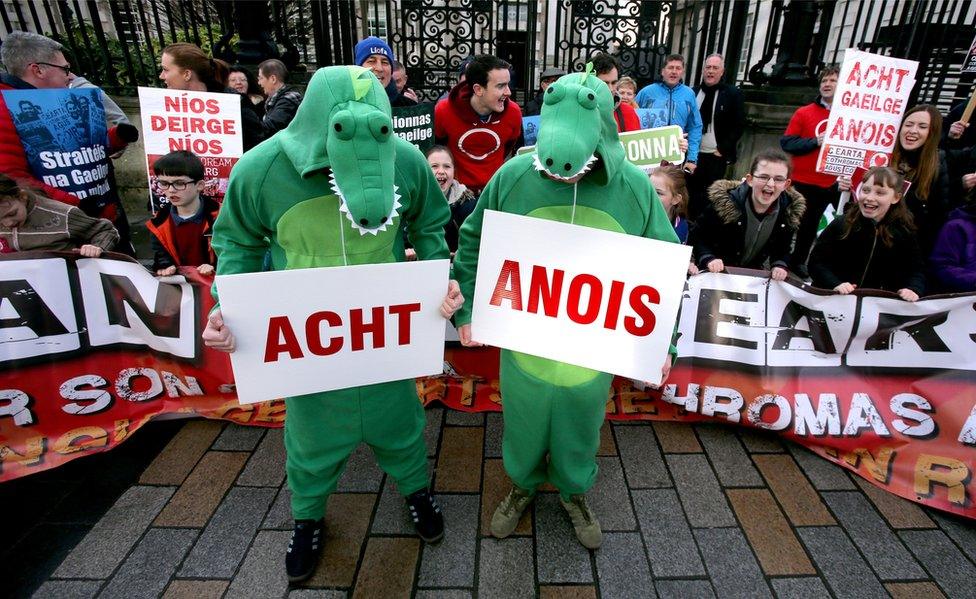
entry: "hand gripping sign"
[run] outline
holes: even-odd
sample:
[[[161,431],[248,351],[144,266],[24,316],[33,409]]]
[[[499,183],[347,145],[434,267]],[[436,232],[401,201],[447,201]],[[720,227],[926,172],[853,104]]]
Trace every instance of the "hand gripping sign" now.
[[[442,372],[445,328],[439,309],[448,285],[448,260],[427,261],[294,270],[217,276],[223,319],[235,336],[237,348],[230,357],[241,404],[437,374]]]
[[[690,257],[691,247],[574,225],[487,210],[485,214],[473,306],[472,337],[479,342],[654,383],[660,383],[662,365],[670,345]]]

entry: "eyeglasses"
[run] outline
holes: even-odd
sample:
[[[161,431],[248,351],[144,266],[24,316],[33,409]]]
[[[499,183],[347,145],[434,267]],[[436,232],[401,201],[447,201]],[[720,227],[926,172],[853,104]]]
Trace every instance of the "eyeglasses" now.
[[[61,65],[44,62],[36,62],[35,64],[52,67],[58,68],[62,70],[66,76],[70,75],[71,71],[71,65]]]
[[[765,184],[771,180],[777,185],[782,185],[786,183],[788,179],[784,177],[778,176],[774,177],[769,175],[762,174],[758,175],[753,174],[752,178],[760,183]]]
[[[185,190],[188,185],[198,182],[193,180],[168,181],[158,180],[158,178],[156,183],[161,190],[166,190],[171,188],[177,191],[181,191]]]

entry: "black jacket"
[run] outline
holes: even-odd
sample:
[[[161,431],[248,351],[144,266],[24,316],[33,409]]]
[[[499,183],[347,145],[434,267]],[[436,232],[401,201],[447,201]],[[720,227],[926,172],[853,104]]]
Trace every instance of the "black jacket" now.
[[[270,97],[265,101],[265,111],[262,121],[265,134],[269,137],[278,131],[285,128],[293,119],[302,100],[302,93],[292,86],[285,85],[280,88]]]
[[[713,111],[713,120],[715,127],[715,134],[718,148],[724,159],[732,165],[737,161],[737,145],[744,132],[745,124],[745,114],[744,99],[740,90],[734,86],[724,83],[719,83],[715,105]],[[696,97],[701,88],[701,83],[693,88]]]
[[[838,217],[822,232],[814,247],[808,262],[808,269],[814,285],[824,289],[832,289],[844,282],[856,285],[858,289],[876,289],[894,292],[904,288],[911,289],[920,295],[924,292],[924,260],[916,236],[904,228],[895,228],[891,231],[893,243],[890,247],[883,243],[873,222],[859,215],[847,237],[843,237],[845,217]]]
[[[946,220],[951,207],[950,202],[950,184],[945,152],[939,150],[939,167],[937,175],[933,180],[926,201],[921,201],[917,195],[917,185],[913,182],[903,199],[912,214],[918,233],[919,243],[924,255],[928,255],[932,249],[939,231]],[[953,205],[962,202],[960,197]]]
[[[523,117],[536,116],[541,113],[541,108],[544,102],[544,92],[539,91],[534,97],[526,102],[521,113]]]
[[[690,231],[689,244],[694,247],[694,255],[700,268],[705,269],[711,260],[720,259],[728,266],[763,269],[768,258],[770,267],[777,266],[787,269],[790,260],[792,241],[806,206],[806,201],[800,193],[791,188],[783,192],[777,200],[779,207],[772,234],[765,245],[749,263],[742,263],[747,225],[747,217],[744,211],[753,209],[746,203],[750,201],[751,189],[748,184],[732,180],[718,180],[708,190],[709,203]]]

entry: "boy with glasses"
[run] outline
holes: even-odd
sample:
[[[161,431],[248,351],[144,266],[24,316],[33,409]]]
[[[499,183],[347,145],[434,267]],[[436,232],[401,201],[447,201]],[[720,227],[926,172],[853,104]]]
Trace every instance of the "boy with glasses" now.
[[[157,186],[167,201],[147,223],[154,254],[152,270],[159,276],[169,276],[175,274],[179,266],[194,266],[202,276],[212,275],[215,269],[216,259],[210,243],[212,226],[220,207],[213,199],[201,195],[204,188],[204,167],[199,157],[189,151],[181,150],[172,152],[159,158],[153,166]]]
[[[694,246],[694,255],[701,271],[721,272],[728,266],[770,270],[772,279],[781,281],[787,277],[793,237],[801,221],[806,205],[804,197],[792,188],[790,177],[792,169],[790,158],[782,151],[770,148],[759,152],[753,159],[750,171],[744,181],[718,180],[708,190],[709,203],[692,228],[689,243]]]

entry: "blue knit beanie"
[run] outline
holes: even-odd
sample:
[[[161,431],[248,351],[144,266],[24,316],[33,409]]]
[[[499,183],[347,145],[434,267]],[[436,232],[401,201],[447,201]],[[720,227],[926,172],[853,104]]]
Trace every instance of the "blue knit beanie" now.
[[[370,36],[360,41],[355,47],[355,57],[356,65],[360,66],[372,55],[376,54],[384,56],[389,60],[391,64],[396,61],[391,48],[383,39],[374,36]]]

